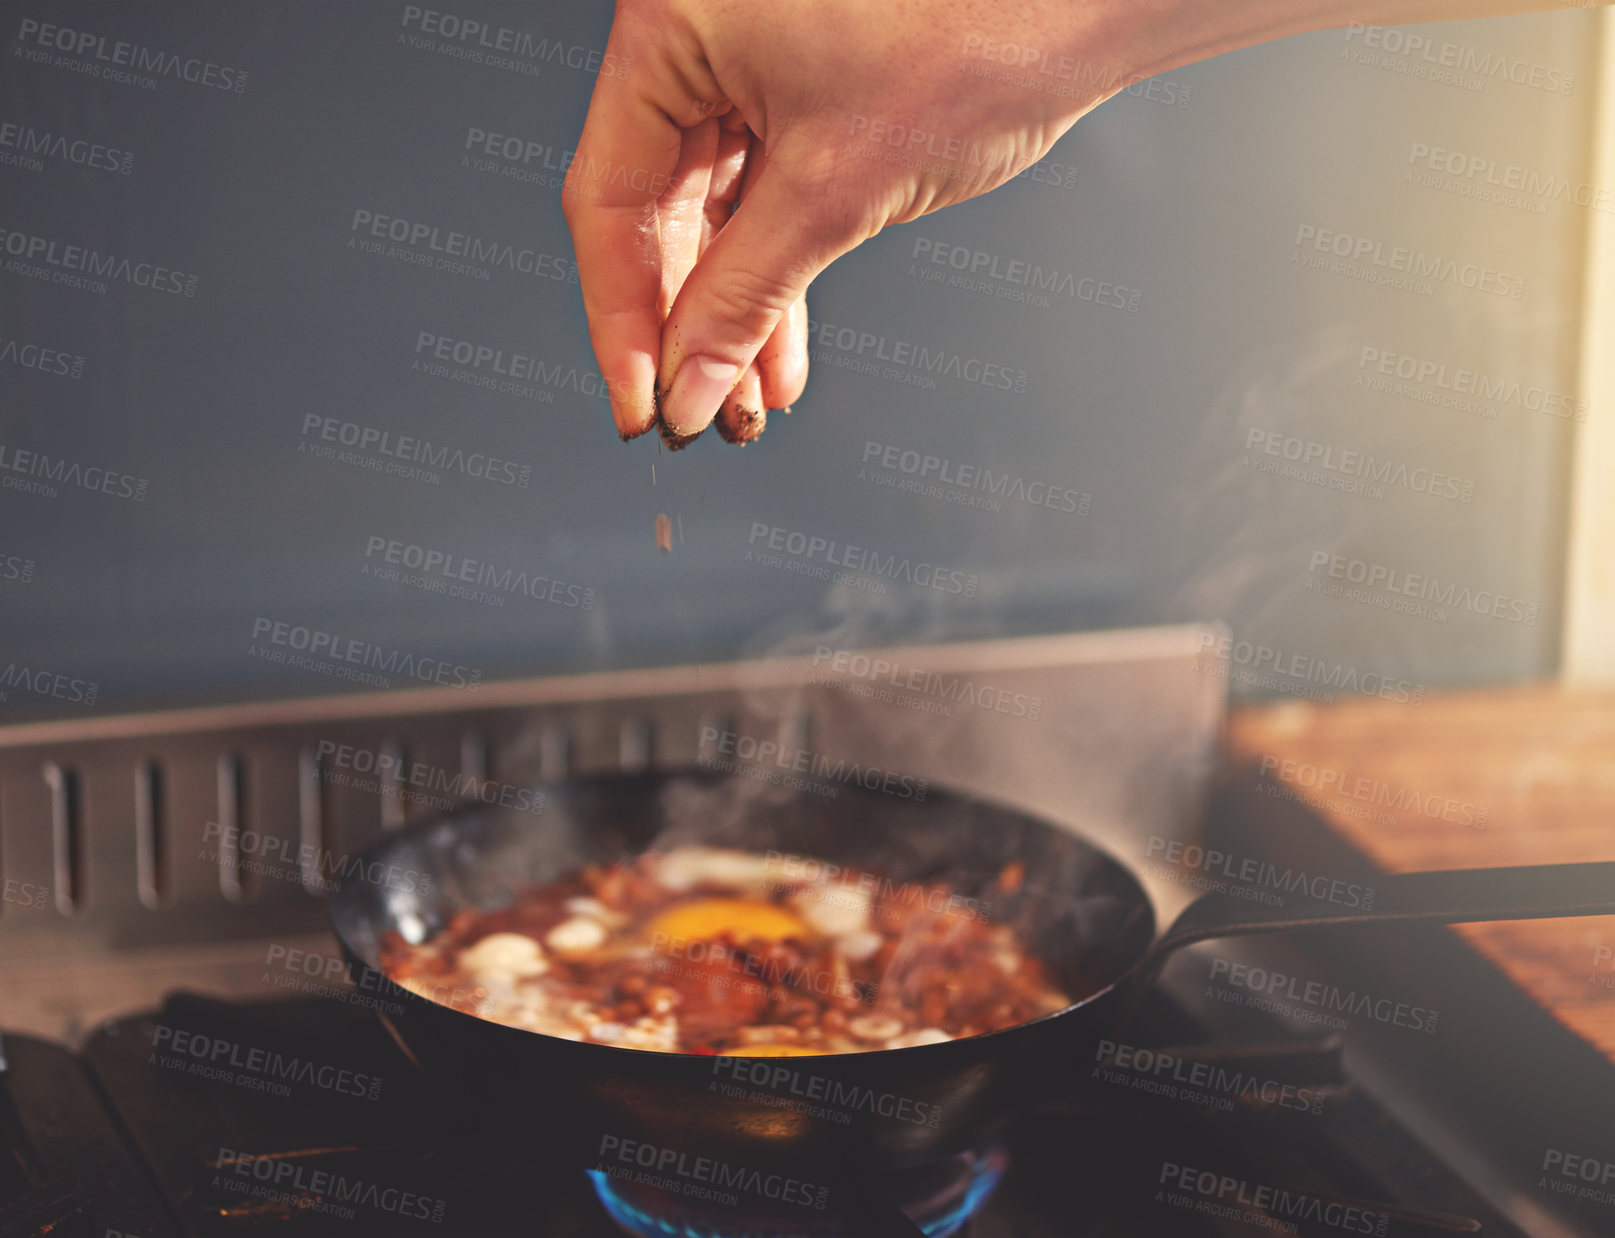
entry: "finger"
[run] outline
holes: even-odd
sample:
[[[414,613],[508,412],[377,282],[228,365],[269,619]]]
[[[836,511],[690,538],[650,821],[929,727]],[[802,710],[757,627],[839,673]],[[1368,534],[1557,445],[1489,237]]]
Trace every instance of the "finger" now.
[[[781,318],[760,351],[756,362],[761,378],[761,397],[765,408],[789,410],[790,406],[802,397],[808,375],[808,316],[805,298],[798,298]]]
[[[662,338],[658,308],[662,282],[661,244],[656,211],[658,199],[678,167],[683,135],[673,118],[623,78],[599,76],[581,138],[562,191],[563,212],[571,232],[591,341],[610,395],[613,416],[620,434],[627,440],[649,429],[655,416],[655,376]]]
[[[753,139],[740,114],[731,112],[714,122],[717,138],[712,146],[706,185],[706,197],[699,212],[699,244],[689,262],[664,263],[664,293],[670,285],[669,306],[697,260],[727,221],[739,199]],[[701,428],[689,434],[674,434],[658,414],[655,422],[669,450],[682,450],[701,436]],[[668,276],[673,270],[677,283]],[[667,315],[667,306],[661,316]]]
[[[746,370],[731,395],[724,401],[716,417],[716,426],[720,435],[726,442],[743,445],[755,441],[766,427],[767,407],[762,394],[763,381],[758,365],[754,362]]]
[[[659,320],[664,320],[685,280],[706,244],[706,210],[719,138],[718,121],[708,119],[683,131],[679,159],[669,185],[658,200],[656,209],[661,253],[661,287],[658,305]]]
[[[702,247],[703,253],[718,232],[729,220],[738,202],[743,198],[745,188],[762,164],[761,150],[739,112],[732,112],[719,120],[719,136],[705,208],[705,224]]]
[[[720,229],[684,284],[666,324],[658,383],[662,419],[675,434],[688,435],[704,428],[773,332],[782,315],[803,296],[814,275],[863,238],[862,225],[828,208],[822,195],[781,170],[776,161],[763,168],[728,222]]]
[[[760,397],[763,409],[782,408],[789,412],[789,405],[799,399],[805,386],[807,367],[807,320],[805,300],[799,298],[780,320],[758,354],[756,363],[760,376]],[[766,156],[760,146],[754,146],[745,162],[737,201],[744,201],[749,190],[766,165]],[[713,215],[712,204],[717,195],[718,182],[715,177],[713,197],[709,199],[709,216]],[[732,209],[731,204],[722,210],[725,220]]]

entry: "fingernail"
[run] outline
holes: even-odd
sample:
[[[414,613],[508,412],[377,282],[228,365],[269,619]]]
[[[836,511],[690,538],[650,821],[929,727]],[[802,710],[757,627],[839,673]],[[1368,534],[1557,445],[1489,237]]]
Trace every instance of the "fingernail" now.
[[[727,443],[743,445],[755,441],[767,426],[767,410],[753,410],[739,407],[732,418],[719,417],[716,424],[720,435]]]
[[[626,442],[647,432],[654,423],[656,415],[654,396],[656,361],[649,353],[635,351],[625,360],[625,377],[608,385],[612,412],[620,437]]]
[[[658,429],[664,443],[671,451],[678,451],[682,450],[700,437],[702,432],[700,431],[685,435],[677,434],[668,427],[665,421],[659,419],[656,423]]]
[[[740,375],[740,366],[712,357],[697,355],[686,358],[680,365],[662,409],[663,419],[675,434],[685,434],[705,427],[716,415],[724,399],[735,386]]]
[[[671,430],[664,415],[664,411],[670,398],[671,388],[657,388],[656,393],[656,408],[654,423],[665,445],[672,451],[680,451],[700,437],[703,431],[699,430],[689,434],[679,434]]]

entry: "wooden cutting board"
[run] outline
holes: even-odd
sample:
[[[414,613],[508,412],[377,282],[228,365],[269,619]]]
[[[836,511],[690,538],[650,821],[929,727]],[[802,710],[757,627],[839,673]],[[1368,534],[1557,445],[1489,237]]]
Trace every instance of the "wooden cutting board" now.
[[[1243,707],[1231,716],[1228,737],[1231,760],[1252,763],[1313,808],[1342,837],[1384,872],[1615,860],[1615,691],[1571,691],[1548,685],[1434,695],[1417,707],[1374,698],[1355,698],[1326,705],[1292,702]],[[1559,1019],[1615,1063],[1615,916],[1456,926],[1460,934]]]

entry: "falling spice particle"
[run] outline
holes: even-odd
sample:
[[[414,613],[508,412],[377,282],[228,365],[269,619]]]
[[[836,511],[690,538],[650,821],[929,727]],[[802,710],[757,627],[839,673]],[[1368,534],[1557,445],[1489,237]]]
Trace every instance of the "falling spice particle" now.
[[[659,513],[655,519],[655,537],[658,548],[664,553],[670,553],[672,546],[672,532],[671,521],[667,515]]]

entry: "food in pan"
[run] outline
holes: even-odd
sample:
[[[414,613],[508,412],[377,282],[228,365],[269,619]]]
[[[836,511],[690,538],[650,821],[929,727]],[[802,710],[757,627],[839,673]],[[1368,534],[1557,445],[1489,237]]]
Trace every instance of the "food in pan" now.
[[[575,1041],[668,1052],[777,1056],[859,1052],[944,1042],[1013,1026],[1069,1006],[1008,925],[993,922],[991,899],[965,897],[941,883],[902,882],[804,857],[685,846],[599,867],[527,890],[506,909],[460,912],[431,940],[413,945],[394,932],[382,943],[382,970],[412,992],[497,1022]],[[1024,878],[1018,863],[1000,873],[993,890],[1011,894]]]

